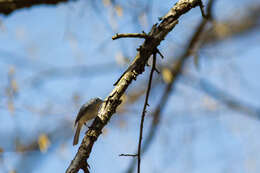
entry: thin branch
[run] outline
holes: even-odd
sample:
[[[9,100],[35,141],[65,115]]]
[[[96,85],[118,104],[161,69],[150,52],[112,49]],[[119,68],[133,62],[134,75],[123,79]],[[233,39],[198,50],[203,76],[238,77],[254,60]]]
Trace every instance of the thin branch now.
[[[116,111],[116,109],[122,101],[120,99],[130,84],[134,80],[144,71],[145,65],[152,54],[154,54],[154,50],[159,46],[162,40],[164,40],[167,35],[175,26],[178,22],[178,18],[193,8],[198,7],[200,0],[181,0],[173,6],[175,7],[169,10],[174,13],[168,14],[167,18],[163,20],[158,24],[154,25],[148,35],[149,36],[140,47],[135,58],[129,67],[119,79],[116,86],[106,99],[105,98],[106,103],[101,106],[98,116],[94,121],[91,126],[86,133],[80,146],[77,153],[65,173],[74,173],[78,172],[81,167],[84,166],[87,161],[92,150],[93,145],[98,138],[101,133],[103,128],[107,124],[111,117]]]
[[[137,172],[140,173],[141,159],[141,149],[143,133],[143,125],[146,112],[146,108],[148,104],[148,102],[151,86],[153,74],[156,68],[155,69],[156,65],[156,53],[154,53],[153,58],[153,62],[152,67],[149,78],[148,86],[147,90],[144,104],[142,114],[140,126],[139,142],[138,145],[138,155],[137,153],[138,159],[138,165]]]
[[[203,8],[204,6],[201,0],[200,3],[201,4],[199,4],[202,16],[205,18],[207,17],[205,14],[204,9]]]
[[[137,157],[139,155],[137,154],[121,154],[118,156],[122,156],[133,157]]]
[[[118,34],[118,33],[111,38],[114,40],[121,38],[128,38],[126,37],[135,38],[147,38],[147,34],[143,33],[134,33],[120,34]]]
[[[163,60],[164,57],[162,53],[161,53],[159,49],[156,49],[157,52]]]

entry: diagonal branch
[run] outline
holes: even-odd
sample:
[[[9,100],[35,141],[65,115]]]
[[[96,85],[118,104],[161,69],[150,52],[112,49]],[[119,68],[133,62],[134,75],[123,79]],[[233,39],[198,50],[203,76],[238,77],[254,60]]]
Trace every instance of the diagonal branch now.
[[[170,13],[167,13],[167,17],[164,17],[162,21],[158,24],[154,25],[151,30],[148,34],[149,38],[145,40],[138,50],[139,50],[135,58],[132,63],[129,67],[120,78],[117,84],[109,96],[105,99],[106,103],[102,105],[97,118],[94,121],[84,137],[82,142],[75,157],[74,157],[65,173],[73,173],[78,172],[79,169],[86,168],[86,162],[91,152],[93,146],[95,142],[98,138],[102,131],[103,127],[107,124],[111,117],[116,111],[116,108],[120,105],[121,101],[120,99],[126,90],[133,80],[135,80],[137,76],[143,72],[148,59],[153,54],[155,49],[160,45],[160,43],[175,26],[178,22],[178,18],[182,15],[189,11],[190,9],[194,8],[200,4],[201,0],[181,0],[177,3],[176,3],[172,9],[170,9]]]

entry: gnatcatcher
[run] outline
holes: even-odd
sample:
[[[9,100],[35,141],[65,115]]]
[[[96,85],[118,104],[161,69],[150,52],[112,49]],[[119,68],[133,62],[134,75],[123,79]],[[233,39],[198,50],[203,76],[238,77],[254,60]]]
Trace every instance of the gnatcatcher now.
[[[81,106],[81,107],[78,114],[77,115],[74,126],[74,128],[77,124],[77,127],[73,142],[73,145],[77,145],[78,143],[80,132],[81,129],[84,124],[88,121],[96,117],[98,113],[100,107],[103,102],[103,100],[99,98],[93,98],[88,102]]]

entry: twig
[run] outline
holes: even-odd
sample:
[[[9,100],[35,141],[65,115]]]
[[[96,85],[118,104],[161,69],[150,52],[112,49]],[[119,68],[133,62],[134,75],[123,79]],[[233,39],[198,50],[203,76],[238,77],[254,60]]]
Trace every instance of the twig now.
[[[127,156],[132,157],[137,157],[139,155],[137,154],[121,154],[118,156],[126,156],[129,157]]]
[[[141,148],[143,132],[143,126],[146,110],[147,104],[148,106],[148,102],[151,86],[153,74],[156,68],[155,69],[156,65],[156,53],[154,53],[153,56],[153,62],[152,67],[149,78],[148,86],[145,99],[144,106],[143,108],[141,120],[140,127],[139,141],[138,146],[138,155],[137,153],[138,159],[138,165],[137,172],[140,173],[141,159]]]
[[[157,53],[160,55],[162,59],[164,58],[163,54],[158,50],[160,49],[156,49]]]
[[[204,18],[207,18],[207,16],[206,16],[203,8],[204,6],[201,0],[199,4],[201,12],[201,13]]]
[[[135,38],[147,38],[147,34],[143,33],[134,33],[120,34],[117,33],[116,35],[111,38],[114,40],[121,38],[128,38],[126,37]]]

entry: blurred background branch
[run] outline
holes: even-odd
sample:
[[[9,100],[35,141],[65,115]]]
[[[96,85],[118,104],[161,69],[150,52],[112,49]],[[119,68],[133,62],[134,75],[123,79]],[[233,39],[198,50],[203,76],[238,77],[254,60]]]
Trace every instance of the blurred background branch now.
[[[0,13],[7,15],[12,13],[14,11],[18,9],[24,8],[28,8],[37,5],[43,5],[41,4],[50,5],[56,5],[61,2],[68,2],[68,0],[0,0]]]

